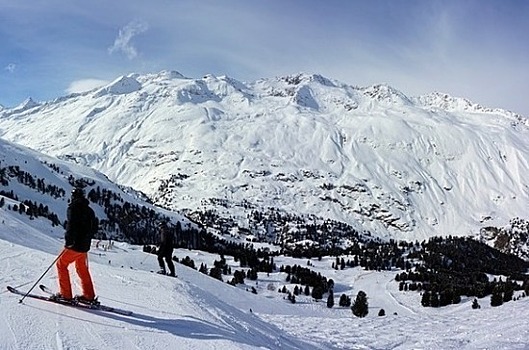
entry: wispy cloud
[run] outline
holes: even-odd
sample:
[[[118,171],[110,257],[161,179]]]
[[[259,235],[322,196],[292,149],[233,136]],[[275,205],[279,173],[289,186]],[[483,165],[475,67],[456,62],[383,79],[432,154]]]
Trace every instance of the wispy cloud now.
[[[17,68],[16,64],[12,63],[11,63],[7,65],[4,69],[10,73],[16,72],[15,71]]]
[[[136,49],[131,41],[135,36],[144,32],[148,30],[148,23],[144,21],[132,21],[124,27],[120,29],[118,35],[113,44],[108,50],[110,54],[117,52],[121,52],[127,56],[131,60],[137,57],[138,53]]]
[[[68,93],[78,93],[88,91],[101,86],[108,84],[109,82],[105,80],[95,79],[80,79],[82,80],[77,80],[70,83],[69,87],[65,90]]]

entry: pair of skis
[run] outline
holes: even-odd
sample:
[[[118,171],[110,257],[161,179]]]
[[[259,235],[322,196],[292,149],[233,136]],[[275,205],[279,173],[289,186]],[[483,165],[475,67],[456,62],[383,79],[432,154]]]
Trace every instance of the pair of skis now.
[[[113,307],[100,304],[92,304],[69,300],[57,298],[53,297],[54,293],[49,288],[44,285],[39,285],[40,289],[48,295],[46,296],[35,294],[28,294],[10,286],[6,288],[12,293],[26,297],[68,306],[86,309],[97,310],[109,312],[127,316],[133,315],[131,311],[121,309]]]

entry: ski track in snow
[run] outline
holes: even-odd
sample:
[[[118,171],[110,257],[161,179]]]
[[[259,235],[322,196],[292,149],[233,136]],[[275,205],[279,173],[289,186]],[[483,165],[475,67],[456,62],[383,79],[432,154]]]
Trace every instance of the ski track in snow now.
[[[385,289],[385,293],[388,297],[390,299],[397,305],[401,307],[406,310],[412,314],[417,314],[417,312],[416,312],[409,307],[407,306],[403,303],[397,300],[395,296],[391,291],[390,285],[395,285],[394,276],[392,279],[388,279],[385,283],[384,285]]]
[[[60,331],[57,331],[56,334],[56,340],[57,350],[64,350],[64,347],[61,335],[60,336]]]

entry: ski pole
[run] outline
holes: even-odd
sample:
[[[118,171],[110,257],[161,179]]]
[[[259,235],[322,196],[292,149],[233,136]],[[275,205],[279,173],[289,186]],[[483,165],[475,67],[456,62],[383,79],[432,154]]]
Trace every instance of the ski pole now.
[[[22,303],[25,298],[29,295],[34,288],[46,274],[57,261],[63,254],[65,251],[65,249],[62,250],[62,251],[55,259],[52,263],[28,291],[19,301],[19,303]]]
[[[149,253],[144,257],[146,258],[142,258],[144,259],[140,262],[140,264],[144,264],[142,263],[145,262],[147,258],[148,258],[151,253]]]

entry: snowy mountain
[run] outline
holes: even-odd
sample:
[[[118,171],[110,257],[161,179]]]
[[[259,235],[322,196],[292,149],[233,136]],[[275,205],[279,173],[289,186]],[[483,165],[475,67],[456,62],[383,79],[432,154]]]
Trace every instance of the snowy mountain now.
[[[516,288],[513,299],[498,307],[491,306],[492,297],[479,298],[480,309],[472,309],[473,298],[462,294],[460,302],[439,308],[422,307],[420,293],[401,290],[396,278],[404,271],[394,267],[382,270],[359,266],[339,268],[334,264],[341,256],[302,258],[279,255],[273,257],[276,268],[268,272],[259,271],[253,280],[239,258],[225,254],[225,262],[230,272],[223,274],[220,281],[196,270],[203,264],[213,268],[220,256],[200,250],[176,249],[174,255],[180,262],[193,261],[196,269],[176,263],[177,279],[152,273],[158,268],[155,255],[144,252],[144,247],[121,242],[110,245],[108,240],[93,240],[89,260],[96,291],[103,304],[131,311],[132,315],[126,316],[53,304],[29,298],[20,303],[21,297],[8,292],[5,287],[9,285],[27,292],[43,274],[41,283],[57,289],[57,275],[54,267],[43,275],[63,246],[64,228],[54,220],[63,223],[72,184],[83,182],[87,191],[104,192],[104,201],[90,201],[105,231],[112,234],[113,212],[128,207],[127,216],[120,215],[121,223],[135,214],[130,208],[138,206],[158,215],[138,217],[135,223],[142,224],[141,231],[147,233],[149,220],[162,216],[192,226],[184,216],[153,206],[144,200],[141,193],[112,183],[102,174],[92,169],[54,158],[0,139],[0,302],[3,316],[0,320],[0,349],[7,349],[212,349],[319,349],[388,348],[398,349],[421,348],[435,349],[526,348],[529,344],[525,325],[529,320],[527,290]],[[335,305],[331,307],[321,299],[299,293],[294,304],[282,290],[295,291],[303,283],[293,279],[283,266],[306,266],[312,271],[333,280]],[[342,294],[352,298],[361,291],[368,295],[368,315],[362,318],[354,317],[349,307],[337,305]],[[238,270],[245,270],[248,274],[242,283],[232,285],[228,283]],[[72,269],[74,292],[80,293],[79,282]],[[278,249],[262,243],[255,243],[254,248]],[[489,277],[507,281],[507,276],[493,274]],[[366,251],[378,251],[371,245]],[[352,255],[343,255],[344,259],[353,259]],[[32,291],[41,295],[38,288]]]
[[[32,148],[53,156],[97,169],[117,183],[142,191],[159,204],[172,209],[189,211],[215,209],[223,216],[236,218],[238,226],[246,229],[248,211],[275,208],[298,215],[316,216],[345,222],[360,230],[368,230],[378,236],[412,240],[438,235],[477,235],[484,226],[504,226],[514,217],[526,217],[529,204],[529,184],[525,175],[529,170],[529,120],[506,110],[486,108],[464,99],[438,93],[412,98],[390,86],[383,84],[357,88],[314,74],[299,74],[244,83],[229,77],[208,75],[201,78],[188,78],[177,72],[165,71],[156,74],[122,76],[104,87],[42,103],[27,102],[17,108],[0,110],[0,137]],[[273,227],[269,230],[281,231],[282,227]]]

